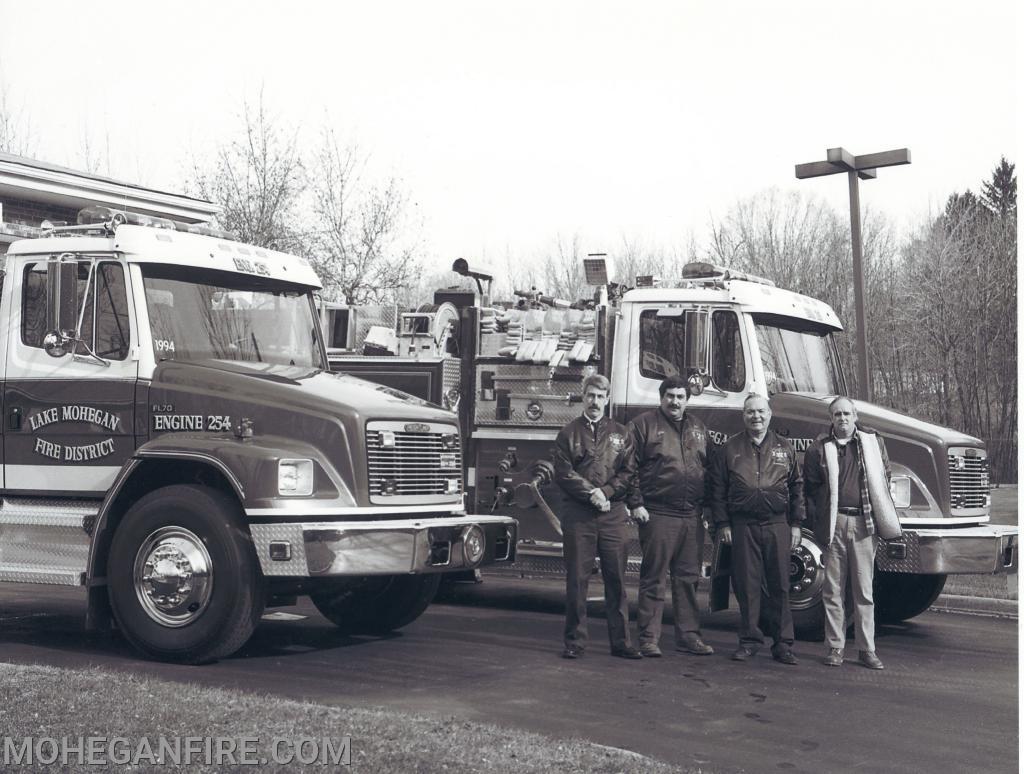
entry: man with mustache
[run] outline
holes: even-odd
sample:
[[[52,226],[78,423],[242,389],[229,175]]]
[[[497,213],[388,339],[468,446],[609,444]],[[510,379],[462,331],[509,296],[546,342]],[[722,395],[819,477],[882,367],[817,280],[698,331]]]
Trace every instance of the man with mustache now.
[[[638,650],[631,645],[628,628],[629,616],[625,580],[629,534],[625,501],[633,479],[633,452],[628,431],[624,426],[605,416],[610,384],[606,376],[594,374],[582,382],[583,415],[564,426],[556,438],[554,456],[555,480],[566,495],[561,521],[566,572],[566,610],[563,657],[574,660],[583,656],[587,640],[587,586],[596,555],[600,557],[600,567],[605,588],[605,607],[612,656],[630,659],[642,659]]]
[[[704,539],[703,511],[709,441],[704,423],[686,410],[690,389],[686,380],[678,376],[669,376],[659,386],[660,406],[639,416],[629,423],[635,452],[638,484],[629,496],[629,505],[637,522],[642,551],[637,619],[640,651],[646,657],[661,657],[659,642],[665,597],[666,573],[671,580],[676,649],[694,655],[710,655],[715,651],[702,640],[696,592],[700,572]]]

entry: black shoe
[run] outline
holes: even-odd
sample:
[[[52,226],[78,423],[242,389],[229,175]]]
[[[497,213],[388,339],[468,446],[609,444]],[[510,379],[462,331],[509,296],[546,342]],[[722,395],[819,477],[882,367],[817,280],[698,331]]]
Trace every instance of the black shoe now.
[[[638,649],[630,646],[619,648],[611,649],[611,656],[634,660],[642,659],[643,657]]]
[[[574,645],[566,645],[562,653],[562,657],[566,659],[576,659],[584,657],[584,648]]]
[[[756,655],[757,649],[746,645],[742,645],[731,655],[731,660],[738,661],[746,661]]]
[[[870,669],[877,670],[885,669],[883,664],[874,651],[859,651],[859,659],[861,664]]]
[[[797,665],[799,662],[789,647],[772,648],[772,656],[775,661],[788,665]]]
[[[705,643],[699,635],[693,634],[689,634],[677,643],[676,649],[680,651],[695,655],[713,655],[714,649]]]

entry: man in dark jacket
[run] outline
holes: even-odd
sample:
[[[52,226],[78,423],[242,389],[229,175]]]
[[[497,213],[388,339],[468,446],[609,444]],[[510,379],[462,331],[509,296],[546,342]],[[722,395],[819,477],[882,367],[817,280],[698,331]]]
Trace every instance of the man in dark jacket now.
[[[713,458],[711,487],[713,518],[723,543],[732,545],[733,580],[741,617],[739,647],[732,656],[733,660],[744,661],[752,657],[763,643],[765,634],[773,638],[772,657],[783,664],[795,665],[797,661],[791,650],[794,632],[788,597],[790,551],[799,545],[805,512],[802,477],[795,450],[789,442],[769,429],[771,413],[767,398],[751,393],[744,402],[743,415],[745,431],[732,436]],[[760,623],[763,619],[767,632],[761,632]]]
[[[554,456],[555,480],[567,496],[562,514],[563,550],[567,575],[563,657],[574,659],[583,656],[588,634],[586,615],[587,586],[596,556],[600,556],[600,566],[605,589],[605,606],[612,655],[632,659],[641,659],[640,653],[630,643],[628,628],[628,604],[624,581],[627,561],[628,529],[625,499],[633,478],[633,453],[627,428],[604,415],[610,386],[607,377],[593,374],[582,382],[584,415],[564,426],[556,438]]]
[[[636,463],[638,485],[634,487],[628,498],[633,517],[638,521],[642,553],[637,620],[641,655],[652,657],[662,656],[659,644],[665,596],[666,571],[671,579],[676,649],[696,655],[710,655],[714,650],[702,641],[696,592],[701,566],[704,537],[702,513],[705,496],[705,474],[708,461],[708,435],[702,420],[685,411],[691,388],[682,377],[667,377],[659,386],[660,406],[635,418],[630,425]]]

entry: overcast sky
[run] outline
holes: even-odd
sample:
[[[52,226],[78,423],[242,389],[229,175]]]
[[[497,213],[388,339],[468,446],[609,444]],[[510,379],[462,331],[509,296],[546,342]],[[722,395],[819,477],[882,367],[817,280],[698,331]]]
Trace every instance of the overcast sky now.
[[[795,181],[794,164],[824,159],[826,148],[842,145],[855,154],[909,147],[913,165],[882,170],[861,187],[862,201],[906,229],[941,207],[950,192],[978,188],[1003,155],[1016,162],[1016,22],[1013,3],[995,0],[950,3],[921,0],[682,2],[331,2],[180,2],[161,4],[109,0],[105,3],[0,1],[0,74],[9,102],[32,120],[39,158],[72,165],[80,162],[85,134],[109,151],[111,176],[176,190],[189,157],[236,131],[243,100],[253,101],[262,85],[266,106],[313,141],[325,120],[371,155],[376,169],[400,175],[418,207],[431,260],[439,267],[458,257],[531,257],[560,234],[581,234],[584,252],[613,251],[625,236],[672,247],[705,238],[710,218],[721,218],[734,202],[773,186],[818,193],[846,212],[846,176]]]

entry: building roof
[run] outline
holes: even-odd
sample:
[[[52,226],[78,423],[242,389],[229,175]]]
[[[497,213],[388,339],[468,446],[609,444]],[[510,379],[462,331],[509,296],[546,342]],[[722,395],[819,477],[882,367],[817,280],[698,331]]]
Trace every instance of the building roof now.
[[[95,204],[99,204],[116,209],[159,216],[189,223],[208,222],[221,210],[219,206],[205,200],[158,190],[26,157],[0,152],[0,198],[7,197],[56,205],[75,209]]]

